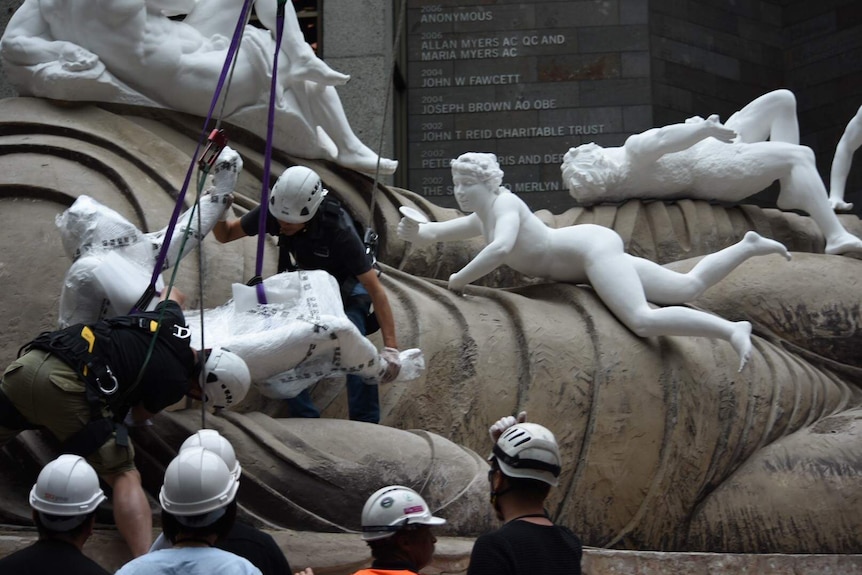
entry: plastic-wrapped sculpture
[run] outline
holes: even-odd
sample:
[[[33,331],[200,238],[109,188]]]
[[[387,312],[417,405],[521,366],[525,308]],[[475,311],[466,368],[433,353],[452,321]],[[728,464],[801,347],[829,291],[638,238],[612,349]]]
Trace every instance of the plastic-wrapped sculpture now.
[[[167,108],[205,116],[227,56],[232,34],[244,3],[222,0],[174,3],[151,0],[98,3],[82,0],[26,0],[9,21],[0,43],[4,70],[20,94],[62,100],[115,102]],[[373,174],[378,166],[378,155],[364,145],[352,131],[334,85],[346,82],[349,76],[333,71],[315,56],[303,39],[293,10],[285,10],[284,35],[277,74],[279,82],[277,97],[276,140],[281,147],[301,157],[330,159],[344,166]],[[246,25],[229,88],[225,93],[224,116],[236,124],[256,126],[265,119],[275,43],[276,0],[257,0],[254,5],[261,22],[271,28],[264,30]],[[380,173],[393,173],[398,165],[394,160],[380,159]],[[182,21],[169,18],[165,15],[187,14]]]
[[[344,313],[337,283],[327,272],[280,273],[263,281],[268,302],[259,304],[255,288],[237,284],[233,286],[233,298],[223,305],[205,312],[202,321],[199,312],[192,311],[185,314],[194,340],[199,347],[227,346],[249,365],[253,382],[260,392],[271,398],[293,397],[322,378],[336,374],[356,373],[372,381],[378,380],[385,367],[385,361],[372,343],[361,334]],[[63,244],[73,263],[65,277],[60,300],[59,327],[130,313],[147,287],[166,230],[145,235],[121,215],[87,196],[82,196],[56,219]],[[199,210],[185,212],[171,239],[166,266],[172,266],[198,243],[198,214],[203,235],[210,230],[225,209],[227,194],[218,190],[233,189],[234,177],[225,182],[222,173],[216,173],[216,187],[203,197]],[[404,368],[397,379],[405,381],[417,378],[424,367],[421,350],[412,349],[401,352]],[[236,174],[237,153],[228,148],[220,157],[235,160],[231,173]],[[161,278],[155,287],[160,290],[166,288]],[[191,241],[182,241],[188,231]],[[154,308],[157,297],[147,305]]]
[[[674,199],[685,198],[738,202],[763,190],[776,180],[780,181],[780,191],[777,201],[778,208],[803,210],[809,214],[826,238],[825,252],[829,254],[862,253],[862,240],[845,230],[833,211],[810,148],[800,146],[795,97],[789,90],[778,90],[759,97],[734,114],[722,126],[717,116],[691,118],[684,123],[655,128],[629,137],[623,146],[604,148],[592,143],[572,148],[565,154],[562,166],[563,179],[571,194],[580,203],[586,205],[640,198]]]
[[[519,272],[547,280],[571,283],[589,283],[601,299],[621,322],[639,336],[682,335],[714,337],[727,340],[738,354],[740,372],[751,354],[751,324],[745,321],[731,322],[717,316],[681,306],[653,308],[647,303],[680,304],[694,299],[719,281],[748,258],[760,255],[779,254],[790,260],[790,254],[782,244],[750,232],[737,244],[705,257],[687,275],[670,271],[651,261],[625,254],[622,238],[615,232],[605,227],[587,224],[554,229],[547,226],[531,212],[524,201],[502,186],[503,173],[494,154],[467,153],[452,161],[454,193],[461,209],[471,215],[443,222],[421,223],[405,216],[398,225],[398,237],[420,245],[441,241],[459,240],[482,235],[488,244],[464,268],[449,277],[449,289],[456,291],[505,264]]]

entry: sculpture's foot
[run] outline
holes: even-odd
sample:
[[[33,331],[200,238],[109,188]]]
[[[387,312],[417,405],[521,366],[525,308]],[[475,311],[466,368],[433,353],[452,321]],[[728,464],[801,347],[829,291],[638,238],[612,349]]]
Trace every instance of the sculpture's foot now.
[[[335,71],[323,61],[314,55],[308,57],[296,57],[291,60],[289,69],[287,73],[291,83],[302,81],[306,81],[327,86],[337,86],[345,84],[351,76]]]
[[[779,254],[789,261],[792,257],[790,253],[784,245],[777,241],[762,237],[757,233],[753,231],[748,231],[744,236],[743,241],[751,250],[753,256],[760,255]]]
[[[369,150],[369,154],[362,154],[340,153],[336,161],[339,165],[364,173],[373,175],[377,172],[378,166],[378,156]],[[379,173],[382,175],[391,175],[396,171],[399,161],[380,157],[379,162]]]
[[[828,200],[831,207],[835,212],[850,212],[853,208],[854,204],[846,202],[842,199],[835,197],[830,196]]]
[[[827,254],[838,255],[850,252],[862,253],[862,240],[853,235],[848,232],[846,232],[835,239],[828,240],[824,251]]]
[[[752,327],[748,321],[741,321],[733,323],[733,332],[730,339],[731,345],[740,357],[739,371],[740,373],[750,358],[752,351],[751,335]]]

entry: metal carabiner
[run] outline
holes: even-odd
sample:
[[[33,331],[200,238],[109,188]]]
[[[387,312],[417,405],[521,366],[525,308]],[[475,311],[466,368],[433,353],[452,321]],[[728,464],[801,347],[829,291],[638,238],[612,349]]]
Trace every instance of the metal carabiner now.
[[[198,162],[199,169],[204,170],[212,167],[216,161],[221,152],[228,143],[228,139],[223,129],[213,129],[210,134],[208,139],[208,143]]]
[[[100,377],[96,377],[96,381],[100,391],[105,395],[109,396],[112,395],[118,391],[119,387],[118,381],[112,372],[109,366],[105,365],[105,370],[112,382],[114,386],[107,390],[103,385]]]

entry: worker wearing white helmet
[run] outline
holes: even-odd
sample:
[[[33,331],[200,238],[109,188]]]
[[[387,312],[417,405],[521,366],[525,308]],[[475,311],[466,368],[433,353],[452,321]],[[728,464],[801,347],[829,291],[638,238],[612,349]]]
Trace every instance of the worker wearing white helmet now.
[[[285,170],[272,188],[265,216],[265,232],[279,238],[279,254],[278,271],[311,270],[324,270],[334,277],[339,284],[346,314],[363,335],[368,335],[380,328],[384,347],[380,354],[384,364],[379,381],[386,384],[398,375],[400,363],[394,320],[388,298],[374,266],[374,256],[361,238],[354,221],[340,203],[329,195],[317,173],[305,166],[294,166]],[[347,375],[349,419],[379,423],[380,411],[377,385],[368,385],[357,375]],[[240,218],[219,222],[213,229],[213,234],[219,242],[230,242],[246,236],[257,236],[260,232],[260,205]],[[288,400],[292,417],[320,417],[307,390]],[[375,312],[369,314],[371,304]]]
[[[504,525],[496,531],[482,535],[476,540],[471,555],[468,575],[487,575],[505,573],[516,575],[539,575],[562,574],[579,575],[582,550],[580,539],[566,527],[555,525],[545,508],[545,501],[552,487],[557,485],[562,466],[559,448],[553,433],[541,425],[526,422],[526,413],[522,413],[516,418],[511,416],[503,418],[490,427],[489,431],[495,442],[490,458],[489,485],[492,505]]]
[[[162,508],[162,524],[165,535],[172,543],[172,548],[157,550],[132,560],[117,571],[117,575],[150,575],[182,573],[190,575],[261,575],[261,571],[246,559],[215,547],[216,542],[227,535],[234,523],[237,509],[236,496],[240,481],[217,454],[203,447],[197,446],[182,450],[167,467],[159,497]]]
[[[0,573],[29,573],[37,575],[44,573],[65,573],[71,575],[107,575],[107,571],[82,553],[83,546],[93,531],[96,509],[105,499],[96,472],[81,456],[65,454],[47,464],[41,471],[30,493],[29,500],[39,535],[37,542],[0,560]]]
[[[372,494],[366,501],[361,515],[362,537],[370,547],[373,560],[371,568],[358,571],[353,575],[404,575],[417,573],[431,562],[435,548],[436,538],[431,531],[432,527],[446,524],[446,519],[434,516],[425,500],[415,490],[399,485],[392,485],[380,489]]]
[[[250,385],[250,373],[243,360],[229,351],[218,347],[201,352],[190,347],[190,334],[180,305],[182,294],[173,288],[169,300],[160,302],[154,311],[107,319],[91,324],[78,324],[53,332],[45,332],[24,346],[24,353],[7,368],[0,383],[0,446],[26,428],[47,428],[61,443],[64,451],[84,456],[100,476],[111,486],[115,521],[134,557],[146,553],[152,541],[152,522],[151,513],[134,460],[134,449],[126,427],[143,424],[156,413],[188,396],[217,408],[230,408],[241,402]]]
[[[263,575],[284,575],[292,572],[285,555],[271,535],[237,519],[226,535],[216,541],[214,546],[247,559],[261,571]],[[201,429],[188,437],[180,446],[179,452],[194,448],[201,447],[219,456],[225,463],[231,475],[239,480],[242,473],[242,468],[231,442],[215,429]],[[157,538],[150,550],[150,552],[171,548],[172,544],[162,532]]]

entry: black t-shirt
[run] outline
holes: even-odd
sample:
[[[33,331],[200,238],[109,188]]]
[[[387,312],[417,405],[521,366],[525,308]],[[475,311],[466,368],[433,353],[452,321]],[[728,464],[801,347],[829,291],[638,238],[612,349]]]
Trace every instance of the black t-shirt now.
[[[176,302],[169,300],[158,304],[154,311],[133,314],[157,321],[163,307],[162,325],[140,382],[126,398],[124,403],[129,406],[140,404],[149,412],[156,413],[182,399],[189,389],[189,381],[193,374],[195,365],[195,357],[190,345],[190,337],[182,310]],[[137,379],[149,351],[153,336],[151,332],[133,327],[116,327],[111,330],[109,349],[100,348],[99,353],[110,367],[121,386],[121,390],[129,388]]]
[[[580,575],[581,569],[582,546],[580,540],[566,527],[554,525],[550,526],[539,525],[524,521],[516,520],[508,523],[496,531],[480,536],[476,541],[472,550],[467,575]]]
[[[356,277],[372,269],[373,260],[366,252],[364,244],[357,231],[349,214],[341,207],[336,204],[331,215],[324,213],[325,206],[321,206],[314,218],[311,219],[303,230],[292,236],[281,235],[278,220],[267,211],[266,218],[266,230],[268,234],[279,237],[279,272],[290,270],[288,254],[294,259],[296,269],[311,270],[324,270],[333,276],[341,287],[348,279]],[[259,227],[260,205],[241,217],[240,224],[244,232],[250,236],[258,235]]]
[[[247,559],[265,575],[290,575],[292,571],[284,554],[270,535],[253,527],[236,521],[226,538],[217,542],[216,547]]]
[[[71,543],[54,539],[45,539],[0,559],[0,575],[109,575],[111,574],[85,555]]]

